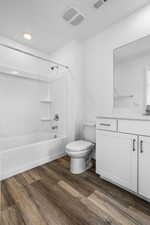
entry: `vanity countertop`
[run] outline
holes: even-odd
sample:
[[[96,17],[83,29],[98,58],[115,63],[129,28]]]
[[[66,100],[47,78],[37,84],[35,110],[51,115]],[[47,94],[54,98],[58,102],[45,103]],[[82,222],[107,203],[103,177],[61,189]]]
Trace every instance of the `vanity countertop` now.
[[[135,120],[146,121],[150,121],[150,115],[146,115],[134,114],[135,115],[131,114],[101,114],[97,116],[96,119],[101,119],[99,118],[108,119],[113,119],[128,120]]]

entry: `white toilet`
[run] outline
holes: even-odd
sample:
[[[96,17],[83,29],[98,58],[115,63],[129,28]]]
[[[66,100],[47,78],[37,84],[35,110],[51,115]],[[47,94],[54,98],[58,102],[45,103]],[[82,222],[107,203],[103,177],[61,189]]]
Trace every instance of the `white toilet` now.
[[[66,147],[66,152],[68,156],[70,156],[71,159],[70,164],[70,169],[71,173],[75,174],[79,174],[85,171],[90,168],[91,168],[92,164],[91,160],[92,156],[92,153],[94,149],[95,144],[94,143],[94,137],[93,132],[95,132],[94,126],[92,126],[85,124],[83,129],[84,139],[86,140],[79,140],[69,143]]]

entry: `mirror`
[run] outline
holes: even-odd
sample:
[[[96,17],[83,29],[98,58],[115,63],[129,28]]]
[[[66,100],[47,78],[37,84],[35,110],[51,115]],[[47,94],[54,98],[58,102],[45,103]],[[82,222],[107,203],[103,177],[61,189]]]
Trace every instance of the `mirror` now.
[[[150,115],[150,36],[148,36],[128,44],[114,50],[114,109],[122,109],[125,111],[147,114]]]

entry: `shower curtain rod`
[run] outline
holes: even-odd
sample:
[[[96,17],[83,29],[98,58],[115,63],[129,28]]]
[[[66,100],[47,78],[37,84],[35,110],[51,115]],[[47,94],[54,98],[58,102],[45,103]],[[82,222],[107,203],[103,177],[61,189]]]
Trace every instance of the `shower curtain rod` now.
[[[34,57],[41,60],[52,63],[59,66],[63,67],[67,69],[69,69],[69,66],[63,65],[65,64],[58,63],[52,60],[39,56],[34,54],[27,51],[22,50],[8,45],[1,43],[0,42],[0,46],[5,47],[12,50],[25,54],[30,55],[28,56]]]

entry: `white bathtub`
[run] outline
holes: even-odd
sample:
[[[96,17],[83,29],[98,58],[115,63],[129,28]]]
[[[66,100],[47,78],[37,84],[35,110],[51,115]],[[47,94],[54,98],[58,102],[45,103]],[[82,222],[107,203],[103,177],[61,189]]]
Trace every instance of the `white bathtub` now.
[[[65,136],[61,136],[57,138],[52,138],[52,134],[44,133],[37,133],[33,134],[10,138],[0,138],[0,180],[2,180],[22,172],[38,166],[51,161],[55,159],[59,158],[65,155],[65,147],[67,140]]]

